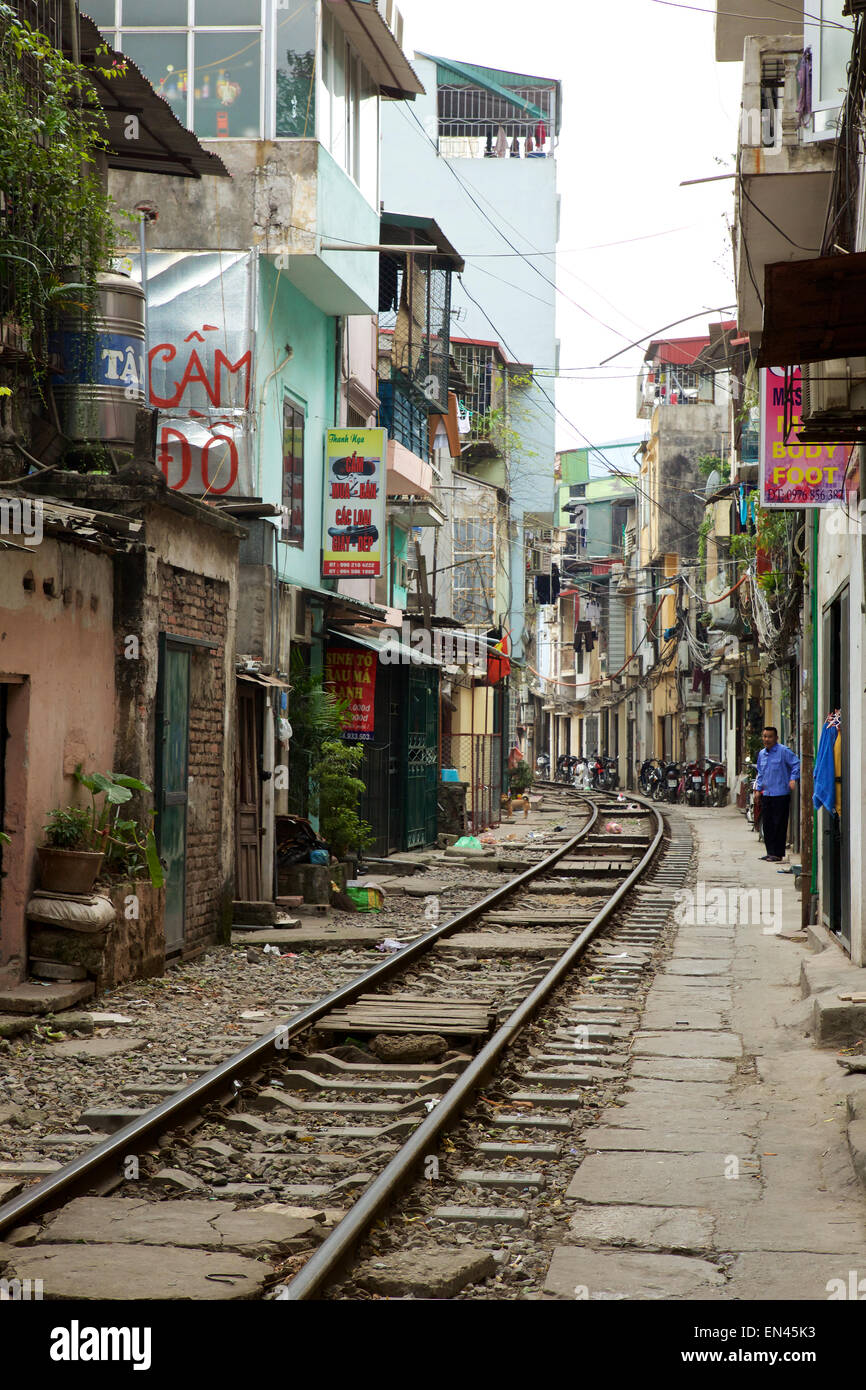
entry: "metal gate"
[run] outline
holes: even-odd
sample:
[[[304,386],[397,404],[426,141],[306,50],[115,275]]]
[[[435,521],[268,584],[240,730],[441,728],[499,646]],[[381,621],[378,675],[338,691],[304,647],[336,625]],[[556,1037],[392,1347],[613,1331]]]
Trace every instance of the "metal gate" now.
[[[405,849],[435,845],[437,834],[438,693],[438,671],[412,668],[409,673],[407,718],[404,723],[405,741],[404,755],[405,781]]]
[[[466,783],[466,832],[473,834],[499,824],[501,819],[502,772],[502,740],[500,734],[457,734],[450,738],[447,748],[443,745],[443,766],[456,767],[461,781]]]

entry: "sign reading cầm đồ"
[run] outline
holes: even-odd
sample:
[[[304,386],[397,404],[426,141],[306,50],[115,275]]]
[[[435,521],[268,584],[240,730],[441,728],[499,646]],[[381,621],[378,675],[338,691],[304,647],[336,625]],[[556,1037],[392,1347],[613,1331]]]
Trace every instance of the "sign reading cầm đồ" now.
[[[850,450],[848,445],[828,443],[803,444],[797,439],[796,432],[801,426],[802,385],[800,368],[792,369],[786,384],[784,368],[769,368],[760,370],[760,499],[762,507],[796,509],[836,505],[844,501],[844,479]],[[792,422],[787,438],[785,434],[786,389]]]
[[[381,577],[384,573],[386,474],[386,433],[383,429],[340,428],[327,430],[326,444],[322,574],[326,577]]]

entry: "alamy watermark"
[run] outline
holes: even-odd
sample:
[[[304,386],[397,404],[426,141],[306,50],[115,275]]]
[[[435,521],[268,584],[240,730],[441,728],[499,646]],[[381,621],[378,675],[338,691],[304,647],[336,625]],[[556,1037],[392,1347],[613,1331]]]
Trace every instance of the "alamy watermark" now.
[[[39,499],[0,497],[0,536],[17,536],[28,546],[35,546],[41,544],[43,537],[43,502]]]
[[[761,926],[763,934],[780,934],[783,924],[782,893],[780,889],[766,889],[733,887],[727,888],[708,888],[704,881],[699,881],[694,891],[687,889],[680,890],[676,895],[674,918],[678,925],[710,926],[715,925],[742,925]]]
[[[432,659],[445,665],[461,665],[485,662],[491,647],[486,639],[473,633],[449,629],[429,629],[422,627],[412,628],[408,621],[404,619],[401,631],[387,629],[383,634],[384,644],[380,651],[379,658],[382,663],[388,665],[428,665]]]

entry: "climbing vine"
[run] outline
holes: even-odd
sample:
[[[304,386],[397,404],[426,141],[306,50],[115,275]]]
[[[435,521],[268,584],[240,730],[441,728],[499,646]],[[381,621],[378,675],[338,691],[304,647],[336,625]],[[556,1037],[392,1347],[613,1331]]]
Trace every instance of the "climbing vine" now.
[[[57,309],[87,311],[94,303],[97,274],[107,267],[116,235],[112,201],[104,190],[97,162],[98,154],[108,146],[101,132],[98,95],[85,70],[68,61],[45,35],[35,30],[5,4],[0,4],[0,242],[0,318],[17,326],[17,342],[30,358],[37,385],[46,373],[50,323]]]

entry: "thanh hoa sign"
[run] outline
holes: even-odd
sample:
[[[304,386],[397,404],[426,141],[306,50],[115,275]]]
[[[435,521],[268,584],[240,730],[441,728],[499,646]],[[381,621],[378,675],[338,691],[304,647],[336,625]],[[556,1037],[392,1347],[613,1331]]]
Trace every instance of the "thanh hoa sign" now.
[[[784,368],[760,369],[759,392],[761,428],[759,452],[761,505],[766,508],[800,509],[840,504],[844,499],[844,481],[849,450],[844,444],[805,444],[796,439],[796,431],[801,425],[800,415],[802,399],[801,372],[799,368],[792,369],[786,386]],[[785,437],[786,389],[788,394],[787,402],[792,420],[791,431]]]
[[[386,432],[382,429],[328,429],[326,440],[322,573],[324,577],[381,577],[385,572]]]

